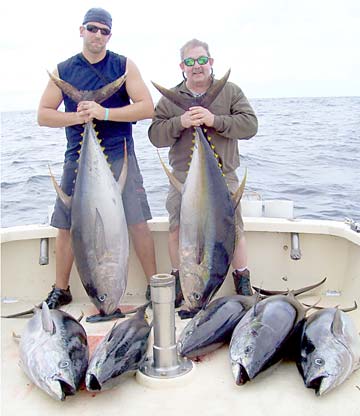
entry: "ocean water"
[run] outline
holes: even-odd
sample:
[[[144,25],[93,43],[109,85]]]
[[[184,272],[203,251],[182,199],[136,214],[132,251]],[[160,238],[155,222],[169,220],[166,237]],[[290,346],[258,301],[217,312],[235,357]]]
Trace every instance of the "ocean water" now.
[[[259,119],[259,130],[257,135],[248,141],[239,141],[241,164],[238,173],[242,176],[246,167],[248,172],[246,189],[249,197],[256,193],[263,199],[285,199],[294,201],[294,218],[332,219],[342,221],[347,217],[360,221],[360,97],[327,97],[323,98],[294,98],[250,99]],[[30,224],[48,223],[48,207],[53,205],[56,195],[50,180],[48,165],[60,182],[65,145],[65,130],[37,126],[35,111],[5,112],[1,114],[1,227]],[[160,165],[156,150],[146,136],[150,121],[146,120],[137,123],[134,127],[134,139],[139,163],[153,216],[166,216],[165,203],[168,185],[168,180]],[[167,149],[161,149],[160,153],[167,162]]]

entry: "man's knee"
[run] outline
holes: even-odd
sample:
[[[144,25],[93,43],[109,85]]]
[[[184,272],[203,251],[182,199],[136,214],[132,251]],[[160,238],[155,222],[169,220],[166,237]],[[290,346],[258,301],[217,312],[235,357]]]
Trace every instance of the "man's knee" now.
[[[179,225],[173,225],[169,230],[169,240],[173,241],[174,240],[178,240],[179,236]]]
[[[68,229],[58,229],[57,238],[58,240],[65,241],[70,240],[70,230]]]
[[[128,226],[130,233],[134,238],[139,237],[137,236],[144,237],[142,236],[147,235],[151,234],[150,229],[147,222],[143,222],[136,224],[132,224]]]

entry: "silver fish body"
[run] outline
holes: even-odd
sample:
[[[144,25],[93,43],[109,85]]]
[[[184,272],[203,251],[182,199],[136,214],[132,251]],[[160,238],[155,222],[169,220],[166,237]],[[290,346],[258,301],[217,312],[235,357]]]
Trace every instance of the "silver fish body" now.
[[[316,395],[322,395],[330,391],[345,381],[356,370],[360,368],[360,336],[351,317],[341,310],[334,308],[328,308],[316,312],[307,319],[303,328],[300,347],[300,353],[297,363],[298,368],[306,386],[315,390]]]
[[[71,232],[72,244],[76,265],[83,285],[89,297],[101,314],[110,314],[116,310],[125,291],[127,283],[129,250],[129,239],[120,186],[114,177],[108,165],[91,123],[86,124],[78,166],[78,171],[73,195],[71,203]]]
[[[49,310],[44,301],[41,309],[36,309],[35,314],[28,322],[20,341],[20,365],[31,381],[55,400],[64,400],[66,396],[75,394],[85,376],[88,360],[88,352],[87,337],[84,329],[81,324],[70,315],[60,310]]]
[[[211,148],[201,129],[197,128],[196,131],[194,149],[188,174],[183,187],[180,217],[180,235],[179,244],[180,266],[180,279],[182,290],[187,306],[192,310],[197,310],[207,304],[222,284],[226,276],[233,257],[235,245],[235,207],[221,170]]]
[[[299,328],[304,319],[305,311],[301,304],[291,295],[277,295],[265,299],[257,303],[248,311],[235,328],[230,343],[230,359],[233,373],[236,384],[243,385],[248,381],[253,379],[260,373],[282,359],[294,335]]]
[[[54,185],[60,199],[71,212],[71,238],[75,261],[82,283],[90,299],[99,311],[101,316],[110,315],[117,310],[120,301],[126,289],[128,269],[129,245],[128,231],[121,194],[125,185],[127,170],[127,156],[125,147],[124,165],[117,183],[109,167],[102,149],[99,144],[92,122],[90,121],[85,125],[73,197],[66,195],[52,177]],[[126,74],[101,88],[97,90],[85,91],[78,90],[70,84],[49,73],[51,79],[63,93],[69,96],[74,102],[78,103],[83,100],[92,100],[100,104],[114,94],[126,82]]]
[[[236,295],[218,298],[212,301],[207,305],[205,309],[201,309],[187,324],[181,333],[178,340],[178,351],[180,355],[190,358],[194,358],[214,351],[230,340],[233,330],[249,308],[252,307],[255,301],[255,297]]]
[[[145,307],[139,309],[134,317],[126,320],[115,326],[112,329],[97,346],[91,358],[86,374],[86,386],[87,390],[92,391],[106,390],[118,385],[125,376],[132,374],[137,370],[146,358],[146,353],[148,346],[148,339],[151,329],[144,317]]]

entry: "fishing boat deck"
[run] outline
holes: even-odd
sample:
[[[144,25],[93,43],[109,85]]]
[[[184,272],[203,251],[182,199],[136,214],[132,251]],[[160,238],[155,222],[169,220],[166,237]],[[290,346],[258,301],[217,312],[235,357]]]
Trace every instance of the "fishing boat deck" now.
[[[318,398],[312,389],[306,389],[294,362],[283,361],[244,386],[237,386],[234,381],[228,356],[228,346],[224,346],[195,363],[194,370],[185,376],[167,380],[150,380],[132,376],[113,389],[98,393],[91,393],[82,388],[75,396],[69,397],[63,402],[57,402],[31,383],[19,366],[18,346],[12,334],[21,335],[29,318],[1,319],[1,409],[3,415],[73,415],[81,412],[87,415],[123,415],[185,413],[189,415],[217,415],[245,413],[253,416],[266,415],[270,412],[279,415],[333,416],[337,415],[360,416],[360,371],[353,373],[349,379],[327,395]],[[332,225],[314,224],[313,232],[318,227],[320,243],[325,251],[317,252],[310,230],[297,225],[301,240],[302,260],[297,261],[289,260],[289,230],[295,230],[287,222],[282,225],[272,226],[267,222],[260,227],[255,221],[247,224],[247,237],[251,259],[260,259],[250,264],[254,284],[276,290],[306,286],[327,277],[325,284],[309,294],[300,296],[301,302],[313,304],[321,300],[321,305],[349,307],[356,299],[359,305],[360,269],[360,236],[350,233],[348,238],[341,235],[341,227],[333,231]],[[54,230],[44,226],[42,230],[32,230],[30,239],[26,230],[20,230],[24,237],[13,237],[4,233],[2,240],[2,315],[29,309],[42,300],[53,282],[54,270]],[[129,288],[121,307],[125,311],[144,303],[145,282],[136,259],[130,258]],[[72,276],[71,285],[74,301],[62,309],[77,318],[83,313],[85,317],[95,313],[95,308],[91,305],[78,281],[78,276]],[[88,334],[90,353],[101,339],[113,326],[114,322],[88,323],[83,318],[82,323]],[[166,253],[166,225],[158,223],[152,225],[158,255]],[[42,236],[50,238],[50,260],[47,266],[38,266],[39,240]],[[230,275],[217,296],[234,293]],[[158,257],[159,271],[169,270],[167,255]],[[178,336],[188,321],[181,321],[176,314],[176,331]],[[360,329],[360,310],[349,312]],[[149,356],[152,356],[152,339],[150,339]],[[152,311],[147,309],[148,317],[152,320]]]
[[[228,356],[228,346],[224,346],[218,350],[204,357],[196,363],[193,371],[184,376],[168,380],[150,380],[149,385],[140,384],[135,377],[128,377],[118,386],[110,390],[98,393],[91,393],[82,388],[75,396],[69,397],[63,402],[56,402],[31,383],[19,367],[18,346],[12,337],[12,333],[21,334],[28,318],[2,320],[2,415],[73,415],[81,412],[87,415],[105,414],[110,415],[169,414],[169,412],[183,412],[185,407],[187,414],[194,415],[203,412],[209,415],[222,415],[226,412],[245,412],[252,415],[264,415],[273,410],[278,415],[298,414],[303,415],[340,415],[359,416],[360,374],[355,372],[350,379],[329,394],[322,397],[316,397],[313,390],[306,389],[294,363],[284,361],[252,381],[241,387],[235,385]],[[114,323],[110,322],[91,324],[82,322],[87,332],[91,352],[95,346],[110,329]],[[76,317],[84,313],[86,317],[94,312],[94,307],[90,304],[74,302],[63,309]],[[15,307],[3,307],[3,313],[9,313],[33,306],[30,302],[18,302]],[[186,322],[176,318],[177,335],[180,333]],[[358,311],[353,311],[352,315],[359,328],[360,318]],[[312,303],[319,298],[306,296],[301,299],[306,302]],[[132,308],[135,303],[122,306],[124,310]],[[148,314],[151,321],[151,309]],[[150,346],[149,355],[153,352]],[[341,299],[336,300],[341,303]]]

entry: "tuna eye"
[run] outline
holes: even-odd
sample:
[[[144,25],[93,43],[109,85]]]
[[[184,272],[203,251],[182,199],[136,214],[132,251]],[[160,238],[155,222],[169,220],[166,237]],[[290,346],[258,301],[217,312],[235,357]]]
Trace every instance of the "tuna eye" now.
[[[325,362],[324,361],[322,358],[318,358],[314,360],[314,362],[317,366],[321,366],[324,365]]]
[[[63,369],[68,368],[70,366],[70,362],[68,361],[62,361],[59,363],[59,367]]]
[[[194,293],[194,298],[196,301],[200,300],[201,296],[197,293]]]
[[[251,353],[252,349],[252,347],[251,346],[247,346],[244,351],[245,354],[247,354]]]
[[[100,302],[104,302],[107,297],[107,294],[104,294],[98,297],[98,298]]]
[[[186,335],[192,335],[193,331],[191,330],[187,332]]]

